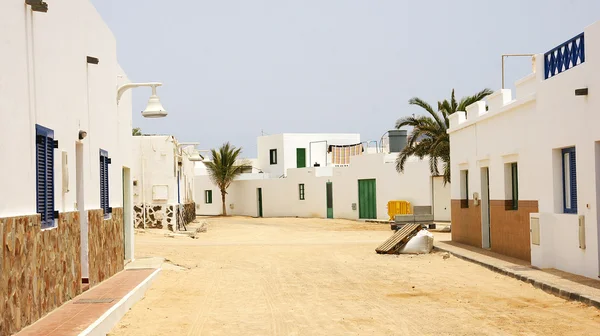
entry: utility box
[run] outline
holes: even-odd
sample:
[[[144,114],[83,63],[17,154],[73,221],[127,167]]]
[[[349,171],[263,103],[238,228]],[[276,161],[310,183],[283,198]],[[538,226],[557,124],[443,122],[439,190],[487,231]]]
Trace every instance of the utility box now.
[[[398,153],[400,152],[406,147],[407,143],[407,131],[405,130],[390,130],[389,132],[388,130],[389,143],[389,147],[390,153]]]

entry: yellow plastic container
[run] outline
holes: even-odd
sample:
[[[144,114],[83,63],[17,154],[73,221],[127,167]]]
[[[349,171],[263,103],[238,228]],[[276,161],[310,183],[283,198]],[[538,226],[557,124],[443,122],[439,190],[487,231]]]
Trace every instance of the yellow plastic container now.
[[[396,215],[411,214],[412,214],[411,206],[410,202],[401,200],[395,200],[393,201],[389,201],[387,206],[388,210],[389,219],[390,221],[394,220]]]

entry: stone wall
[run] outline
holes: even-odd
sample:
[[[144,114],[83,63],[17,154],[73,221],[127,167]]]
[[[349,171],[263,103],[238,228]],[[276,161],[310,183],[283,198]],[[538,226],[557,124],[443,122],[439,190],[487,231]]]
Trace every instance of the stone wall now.
[[[89,282],[91,287],[105,280],[124,269],[124,235],[123,208],[113,208],[111,218],[105,220],[102,209],[88,211],[88,223],[89,227],[88,232],[89,256]]]
[[[134,206],[135,218],[135,228],[147,228],[168,229],[172,231],[176,222],[176,205],[164,204],[137,204]],[[146,222],[144,226],[144,210],[146,213]]]
[[[195,220],[196,215],[195,212],[195,203],[193,202],[191,203],[184,204],[178,206],[178,230],[182,230],[184,229],[184,225],[186,225],[190,223]]]
[[[512,210],[512,200],[490,200],[490,210],[491,250],[498,253],[527,261],[531,261],[530,228],[530,213],[538,213],[538,202],[530,200],[519,200],[517,210]]]
[[[36,215],[7,218],[0,218],[0,233],[2,237],[2,254],[0,260],[0,335],[10,335],[31,324],[67,301],[81,293],[81,268],[80,259],[81,249],[79,212],[59,213],[58,228],[42,231],[40,225],[40,216]]]

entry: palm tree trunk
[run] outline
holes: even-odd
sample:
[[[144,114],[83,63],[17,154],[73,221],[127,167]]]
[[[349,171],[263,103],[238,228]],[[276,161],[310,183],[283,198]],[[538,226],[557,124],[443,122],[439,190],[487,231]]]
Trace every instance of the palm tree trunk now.
[[[227,216],[226,203],[226,193],[225,191],[221,191],[222,201],[222,214],[223,216]]]

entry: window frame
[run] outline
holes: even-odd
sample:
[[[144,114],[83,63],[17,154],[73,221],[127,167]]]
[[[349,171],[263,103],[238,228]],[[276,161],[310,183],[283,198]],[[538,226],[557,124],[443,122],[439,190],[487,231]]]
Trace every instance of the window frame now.
[[[58,147],[58,143],[54,139],[54,131],[38,124],[35,125],[36,134],[35,139],[36,147],[35,151],[36,159],[36,211],[40,216],[40,228],[43,230],[57,227],[58,213],[55,209],[56,208],[55,199],[54,149]],[[42,196],[39,188],[43,186],[44,191]],[[43,177],[39,174],[42,170],[44,171]],[[42,147],[44,152],[40,153]]]
[[[469,171],[470,170],[466,169],[460,171],[461,182],[461,194],[462,194],[463,190],[463,186],[464,188],[464,195],[462,195],[461,196],[461,208],[469,208]]]
[[[512,201],[511,210],[518,210],[518,204],[519,200],[518,191],[518,163],[516,162],[512,162],[511,164],[510,162],[511,182],[511,199]]]
[[[111,219],[112,209],[110,206],[110,195],[109,172],[109,164],[111,164],[111,160],[108,155],[108,151],[99,148],[100,176],[100,184],[99,182],[100,190],[100,206],[103,212],[104,219]]]
[[[269,154],[270,160],[269,158],[270,165],[276,165],[277,163],[277,149],[271,149],[269,150]]]
[[[561,151],[561,160],[562,184],[563,212],[566,214],[578,214],[577,197],[577,180],[576,157],[576,148],[574,147],[563,148]],[[564,159],[568,153],[569,157],[569,161],[568,162]],[[567,174],[567,163],[568,165],[569,174]]]
[[[299,200],[305,200],[305,185],[304,183],[300,183],[298,186],[299,190]]]
[[[205,204],[212,204],[212,190],[205,190],[204,194],[205,198]]]

